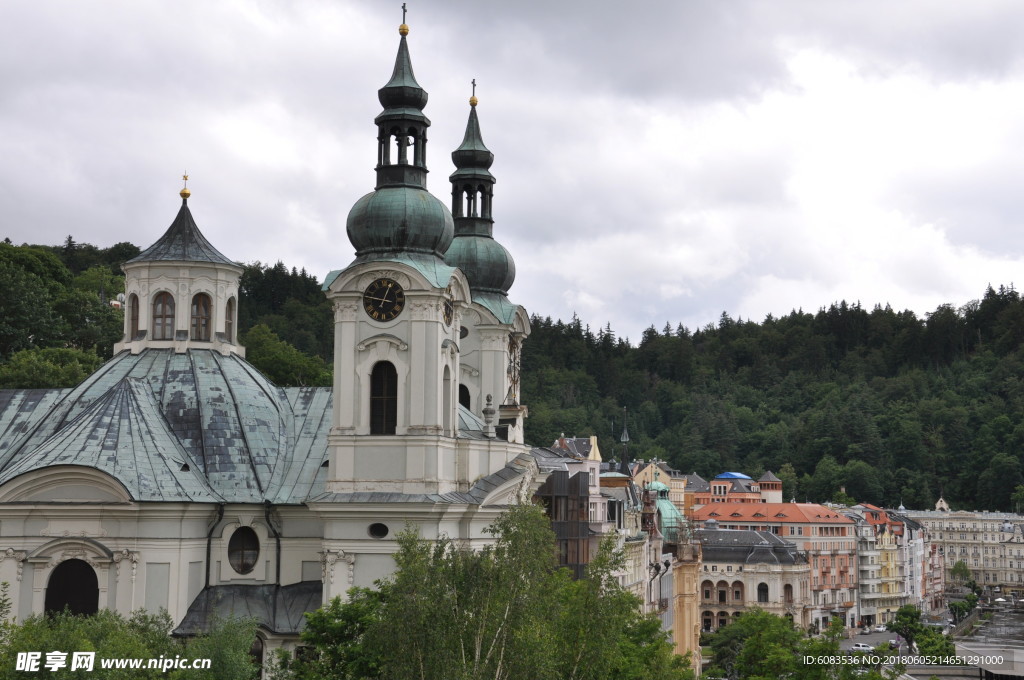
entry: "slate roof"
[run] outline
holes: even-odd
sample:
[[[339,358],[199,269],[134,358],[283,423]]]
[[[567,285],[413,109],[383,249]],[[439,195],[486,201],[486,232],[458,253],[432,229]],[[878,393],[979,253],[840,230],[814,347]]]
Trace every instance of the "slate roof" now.
[[[260,627],[277,634],[298,634],[306,625],[304,613],[318,609],[322,602],[322,581],[306,581],[286,586],[270,585],[244,585],[236,584],[209,586],[203,589],[190,606],[180,625],[172,632],[176,636],[191,636],[207,633],[215,620],[233,617],[255,619]]]
[[[110,468],[138,501],[168,500],[164,491],[136,480],[120,460],[143,455],[142,450],[173,460],[187,456],[189,467],[202,475],[216,494],[213,501],[297,504],[322,491],[332,399],[330,388],[279,388],[239,356],[199,349],[178,354],[168,349],[146,349],[138,354],[119,353],[73,390],[0,391],[0,479],[48,465],[79,464],[104,469],[104,456],[117,449]],[[159,451],[139,442],[146,437],[161,441]],[[142,447],[132,454],[132,446]]]
[[[238,263],[231,261],[221,253],[203,236],[195,222],[187,205],[187,199],[183,199],[182,205],[175,219],[161,238],[134,258],[128,260],[125,264],[156,261],[185,261],[224,264],[240,267]]]
[[[696,532],[701,545],[702,558],[704,562],[726,562],[750,564],[791,564],[806,563],[807,559],[806,554],[798,550],[795,544],[785,540],[770,532],[746,530],[711,529],[701,529]]]
[[[223,500],[201,474],[200,468],[169,429],[157,406],[149,386],[136,378],[124,378],[70,422],[34,447],[27,448],[0,473],[0,484],[32,470],[59,465],[86,466],[104,471],[121,482],[133,498],[157,501],[183,501],[216,502]]]
[[[763,482],[781,482],[782,480],[780,479],[770,471],[766,471],[759,479],[758,481]]]
[[[710,486],[709,482],[700,477],[695,471],[693,474],[684,475],[685,481],[685,487],[688,492],[705,492],[710,491]]]

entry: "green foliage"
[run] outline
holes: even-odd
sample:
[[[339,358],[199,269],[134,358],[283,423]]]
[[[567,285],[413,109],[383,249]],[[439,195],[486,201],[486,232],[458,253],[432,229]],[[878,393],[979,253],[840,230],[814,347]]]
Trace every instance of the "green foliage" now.
[[[281,340],[265,325],[261,324],[254,327],[241,338],[241,342],[246,348],[246,360],[263,372],[275,384],[283,386],[329,386],[331,382],[331,371],[322,359],[304,354],[291,345]]]
[[[1017,378],[1024,370],[1024,303],[1012,288],[989,289],[982,298],[958,309],[946,304],[924,318],[877,305],[873,310],[841,302],[812,314],[800,311],[756,323],[723,315],[719,322],[692,332],[683,327],[646,330],[636,348],[606,327],[596,332],[575,318],[569,322],[533,317],[531,338],[524,346],[523,395],[531,410],[526,436],[532,443],[550,444],[562,431],[569,435],[596,434],[606,458],[621,457],[622,406],[628,407],[631,458],[665,457],[673,467],[707,477],[728,470],[771,470],[783,480],[785,499],[826,501],[844,487],[848,498],[884,506],[932,507],[940,491],[950,504],[997,510],[1012,510],[1015,489],[1024,479],[1024,383]]]
[[[52,388],[74,386],[99,367],[101,360],[94,352],[75,349],[48,348],[42,349],[23,350],[13,354],[8,361],[0,364],[0,389],[14,388],[25,389]]]
[[[330,678],[407,678],[468,680],[472,678],[596,679],[600,678],[693,680],[686,660],[673,654],[670,641],[656,618],[639,614],[637,600],[620,588],[613,572],[621,565],[606,543],[590,566],[587,578],[574,582],[565,570],[558,569],[553,536],[544,511],[532,506],[515,506],[490,528],[496,543],[476,552],[442,537],[436,541],[422,540],[409,529],[400,535],[395,572],[378,593],[354,588],[347,603],[336,600],[320,611],[307,615],[308,624],[302,640],[314,653],[282,664],[276,671],[276,679],[319,680]]]
[[[325,296],[317,279],[303,270],[289,269],[280,261],[272,266],[256,262],[246,265],[240,281],[239,316],[239,329],[247,330],[261,324],[266,326],[281,339],[305,354],[331,361],[333,357],[333,315],[330,303]]]
[[[44,346],[55,338],[56,334],[54,328],[56,324],[55,314],[51,308],[52,297],[49,289],[39,277],[7,261],[0,260],[0,291],[4,291],[0,298],[0,357],[4,357],[15,351],[36,346]]]
[[[127,618],[110,610],[100,610],[97,614],[86,617],[65,613],[48,616],[34,616],[17,625],[7,625],[7,644],[0,645],[0,680],[25,676],[15,670],[17,652],[34,651],[44,652],[58,651],[67,653],[69,662],[73,651],[95,652],[96,658],[93,671],[79,669],[72,673],[66,668],[59,672],[60,677],[103,678],[165,678],[171,680],[198,678],[205,680],[254,680],[259,672],[247,653],[255,636],[255,626],[251,621],[234,620],[218,622],[207,636],[192,639],[183,643],[168,636],[172,623],[166,612],[154,615],[139,610]],[[179,655],[188,659],[211,658],[211,669],[180,669],[163,672],[159,669],[101,669],[100,658],[133,658],[148,659],[162,656],[172,658]]]
[[[904,605],[898,609],[894,618],[887,625],[888,630],[898,634],[905,639],[910,649],[914,649],[915,640],[919,637],[926,628],[921,622],[921,613],[919,609],[911,605]]]
[[[315,611],[306,614],[306,625],[301,637],[302,643],[312,651],[294,658],[282,651],[277,660],[277,666],[274,671],[276,679],[315,680],[320,678],[353,679],[377,677],[383,661],[376,648],[364,643],[364,635],[380,619],[385,593],[389,588],[385,586],[378,590],[355,588],[349,589],[347,602],[338,597],[333,598],[328,604]]]
[[[958,583],[962,584],[971,579],[971,573],[967,564],[962,560],[958,560],[950,570],[950,576]]]
[[[756,608],[742,614],[733,622],[717,631],[712,637],[710,646],[713,654],[713,666],[720,671],[722,677],[732,680],[757,677],[783,677],[794,673],[798,668],[797,651],[801,635],[788,620]]]
[[[949,638],[933,628],[924,628],[919,634],[916,641],[916,645],[917,653],[925,656],[944,656],[952,657],[956,656],[956,650],[954,642]]]

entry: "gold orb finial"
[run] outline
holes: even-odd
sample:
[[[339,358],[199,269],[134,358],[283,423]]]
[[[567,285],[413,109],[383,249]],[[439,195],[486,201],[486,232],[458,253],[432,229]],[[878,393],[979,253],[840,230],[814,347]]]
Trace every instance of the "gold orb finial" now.
[[[183,178],[184,184],[183,189],[178,193],[183,199],[187,199],[191,194],[190,190],[187,187],[188,175],[184,173]]]
[[[478,103],[478,99],[475,95],[476,84],[475,78],[471,81],[472,87],[472,95],[470,99],[469,98],[469,103],[471,107],[475,107]]]
[[[405,36],[409,35],[409,29],[408,25],[404,23],[400,25],[399,30],[400,35]]]

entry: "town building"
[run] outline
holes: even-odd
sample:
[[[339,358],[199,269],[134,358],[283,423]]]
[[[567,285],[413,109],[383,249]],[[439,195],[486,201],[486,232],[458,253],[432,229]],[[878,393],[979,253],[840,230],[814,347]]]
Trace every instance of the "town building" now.
[[[705,527],[708,520],[715,520],[717,528],[769,532],[794,543],[798,550],[807,554],[810,565],[810,605],[809,628],[823,630],[833,617],[840,617],[846,626],[855,627],[858,621],[856,606],[858,577],[856,524],[853,520],[824,505],[808,503],[712,503],[696,509],[693,517],[699,525]]]
[[[930,566],[941,560],[946,584],[954,583],[950,571],[955,564],[962,561],[970,571],[971,577],[983,590],[984,595],[992,599],[999,597],[1018,600],[1024,597],[1024,514],[982,511],[950,510],[945,500],[940,498],[934,510],[906,510],[899,513],[923,525],[931,543],[927,550],[927,560]],[[932,579],[929,592],[934,603],[937,584]]]
[[[707,488],[694,492],[693,505],[697,507],[715,503],[782,503],[782,482],[769,470],[756,481],[743,473],[735,472],[723,472],[707,483]]]
[[[795,544],[767,531],[720,529],[715,519],[710,519],[696,532],[702,553],[702,564],[700,590],[701,624],[704,631],[712,631],[728,624],[741,614],[755,607],[786,618],[802,629],[809,627],[811,612],[810,567],[807,554],[799,550]]]

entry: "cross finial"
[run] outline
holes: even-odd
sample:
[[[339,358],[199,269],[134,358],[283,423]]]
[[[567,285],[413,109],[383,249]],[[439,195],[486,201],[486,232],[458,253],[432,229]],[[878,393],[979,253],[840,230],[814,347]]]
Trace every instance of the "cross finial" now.
[[[406,3],[403,2],[402,7],[403,14],[403,18],[402,23],[406,23],[406,14],[407,12]]]
[[[182,176],[184,184],[182,190],[178,193],[183,199],[187,199],[190,195],[191,192],[187,188],[188,175],[186,170],[186,173]]]
[[[475,78],[471,81],[472,87],[472,95],[475,96],[476,83]]]
[[[188,179],[187,170],[185,175],[184,173],[183,175],[183,179],[184,185],[183,183],[183,188],[187,188],[187,183]]]

